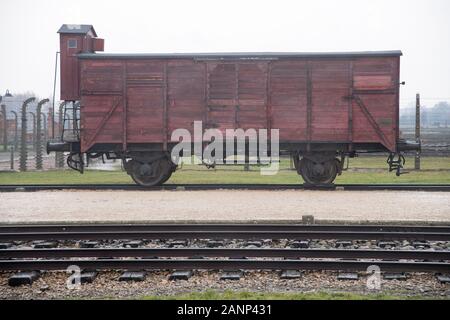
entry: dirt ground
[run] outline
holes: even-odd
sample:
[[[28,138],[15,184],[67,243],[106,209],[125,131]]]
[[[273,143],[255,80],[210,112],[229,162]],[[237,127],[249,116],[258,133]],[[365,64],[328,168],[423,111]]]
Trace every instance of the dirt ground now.
[[[450,193],[440,192],[346,191],[306,191],[302,190],[268,191],[242,191],[216,190],[212,191],[58,191],[0,193],[0,223],[25,222],[35,222],[118,221],[218,221],[300,221],[303,215],[314,215],[316,220],[343,220],[356,222],[379,221],[409,221],[450,222]]]

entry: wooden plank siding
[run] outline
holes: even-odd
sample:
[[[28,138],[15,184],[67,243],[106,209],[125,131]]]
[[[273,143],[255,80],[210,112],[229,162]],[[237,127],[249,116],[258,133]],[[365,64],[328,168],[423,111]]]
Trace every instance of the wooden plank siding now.
[[[204,128],[217,128],[222,131],[235,128],[250,129],[274,128],[280,130],[280,142],[303,143],[329,142],[356,143],[382,143],[388,150],[395,151],[398,132],[398,81],[399,57],[364,57],[332,59],[318,59],[308,58],[298,59],[238,60],[200,60],[184,58],[162,59],[80,59],[82,151],[86,152],[96,143],[121,143],[125,146],[130,143],[168,143],[173,129],[184,128],[193,133],[193,121],[204,121]],[[348,98],[352,94],[358,96],[360,102]]]
[[[295,141],[307,141],[307,65],[306,61],[277,61],[272,63],[270,83],[271,90],[269,94],[271,98],[271,126],[280,130],[280,140],[292,142]]]

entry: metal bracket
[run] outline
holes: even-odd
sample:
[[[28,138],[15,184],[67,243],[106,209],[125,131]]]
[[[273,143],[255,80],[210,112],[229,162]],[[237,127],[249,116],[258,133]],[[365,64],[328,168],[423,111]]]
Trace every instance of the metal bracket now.
[[[208,163],[204,161],[201,162],[206,166],[207,169],[215,169],[216,165],[216,162],[210,163]]]
[[[84,169],[85,165],[82,153],[70,153],[70,154],[67,158],[67,165],[72,169],[77,171],[81,173],[84,173]]]
[[[400,172],[403,167],[406,161],[404,156],[400,153],[390,153],[388,157],[387,162],[389,166],[389,172],[396,171],[396,176],[400,176],[402,174],[406,174],[410,172]]]

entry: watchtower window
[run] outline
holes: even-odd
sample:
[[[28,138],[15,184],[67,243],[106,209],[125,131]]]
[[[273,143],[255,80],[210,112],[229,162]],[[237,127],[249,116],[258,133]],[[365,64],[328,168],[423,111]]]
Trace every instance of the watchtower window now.
[[[69,49],[73,48],[77,48],[77,40],[75,39],[69,39],[68,42],[68,47]]]

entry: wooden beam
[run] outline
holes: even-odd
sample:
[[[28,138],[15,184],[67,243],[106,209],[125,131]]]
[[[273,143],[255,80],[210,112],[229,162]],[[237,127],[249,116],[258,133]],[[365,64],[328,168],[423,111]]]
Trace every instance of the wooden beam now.
[[[353,95],[353,98],[361,109],[371,125],[374,129],[382,141],[384,142],[385,146],[388,146],[389,144],[383,132],[377,123],[368,110],[359,96]]]
[[[90,139],[86,146],[85,150],[88,150],[91,146],[95,139],[103,128],[106,123],[112,115],[119,105],[122,99],[120,97],[112,106],[110,110],[108,112],[106,116],[107,117],[104,117],[95,130],[94,134]]]
[[[308,140],[307,148],[308,153],[310,150],[312,138],[312,111],[313,107],[312,92],[312,69],[310,64],[308,61],[307,66],[307,71],[306,69],[307,75],[307,142]]]

